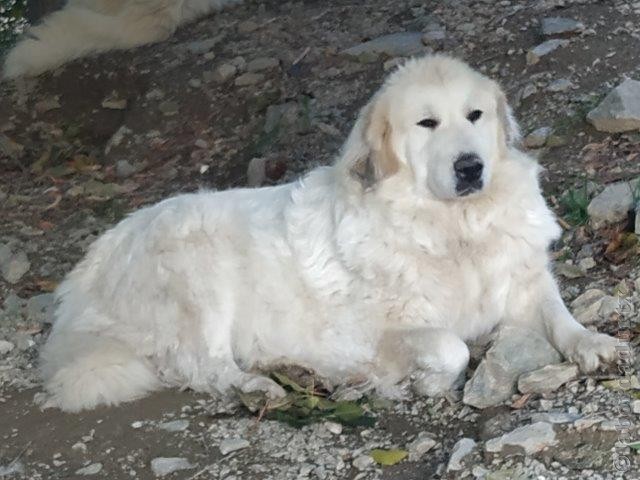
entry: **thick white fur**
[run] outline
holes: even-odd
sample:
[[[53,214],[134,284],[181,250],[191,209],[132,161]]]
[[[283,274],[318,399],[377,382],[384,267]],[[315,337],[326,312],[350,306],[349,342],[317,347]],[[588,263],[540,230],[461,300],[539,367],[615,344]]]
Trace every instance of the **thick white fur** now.
[[[4,78],[13,78],[24,75],[36,75],[61,65],[71,60],[91,54],[117,49],[125,49],[166,39],[181,25],[227,5],[238,3],[242,0],[69,0],[64,8],[47,16],[43,22],[29,29],[26,35],[9,53],[5,61],[3,72]]]
[[[203,391],[226,392],[232,387],[282,394],[281,388],[257,371],[282,362],[306,365],[336,383],[364,377],[383,392],[392,392],[395,383],[414,373],[418,390],[429,395],[445,391],[466,367],[469,353],[465,343],[507,322],[542,331],[565,356],[591,371],[614,356],[615,339],[583,329],[566,310],[548,266],[547,247],[560,231],[539,190],[537,163],[510,145],[514,133],[509,125],[509,111],[498,85],[456,60],[439,56],[409,61],[390,77],[360,116],[335,166],[315,169],[297,182],[275,187],[182,195],[138,211],[99,238],[58,290],[59,304],[53,331],[42,353],[42,370],[50,404],[72,411],[131,400],[163,385],[183,386]],[[484,190],[465,197],[455,196],[452,165],[458,152],[476,151],[485,164]],[[440,126],[434,131],[415,125],[426,116],[439,118]],[[473,125],[465,117],[474,108],[485,112]]]

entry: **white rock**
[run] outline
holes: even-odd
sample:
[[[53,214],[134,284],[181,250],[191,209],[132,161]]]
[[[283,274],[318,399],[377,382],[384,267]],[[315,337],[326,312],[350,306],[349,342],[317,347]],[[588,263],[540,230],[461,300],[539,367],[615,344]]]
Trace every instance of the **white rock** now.
[[[195,468],[195,465],[191,464],[186,458],[176,457],[158,457],[151,460],[151,468],[155,476],[165,476],[177,471],[185,470]]]
[[[549,17],[547,18],[543,18],[541,24],[543,35],[548,36],[562,35],[579,33],[585,30],[585,25],[582,23],[572,19],[559,17]]]
[[[560,92],[564,92],[571,88],[573,85],[571,81],[565,78],[561,79],[558,79],[549,84],[547,88],[548,91],[556,93]]]
[[[189,426],[189,421],[184,419],[177,420],[161,423],[158,427],[163,430],[171,432],[178,432],[186,430]]]
[[[71,449],[75,451],[78,451],[84,454],[87,453],[87,445],[83,442],[77,442],[73,445],[72,445]]]
[[[423,432],[418,435],[419,436],[406,447],[409,453],[409,461],[417,461],[424,456],[424,454],[433,448],[437,443],[429,434]]]
[[[541,393],[554,391],[564,384],[578,377],[579,370],[577,365],[569,363],[561,363],[563,364],[548,365],[540,369],[521,375],[518,380],[518,389],[522,394],[531,393]]]
[[[11,352],[15,347],[15,345],[11,342],[4,340],[0,340],[0,355],[5,355]]]
[[[279,67],[279,59],[272,57],[260,57],[248,62],[245,69],[249,72],[255,72],[267,70]]]
[[[587,271],[593,268],[597,265],[593,257],[588,257],[581,259],[578,264],[579,268],[580,268],[584,271]]]
[[[537,412],[530,415],[532,423],[540,422],[544,422],[552,424],[559,424],[572,423],[581,418],[581,414],[566,412]]]
[[[220,451],[224,456],[235,451],[243,449],[249,447],[250,442],[244,439],[240,438],[231,438],[222,440],[219,446]]]
[[[586,417],[578,419],[574,423],[574,427],[579,431],[581,431],[592,427],[606,420],[606,418],[600,415],[591,415]]]
[[[254,85],[260,82],[264,79],[264,74],[248,72],[241,75],[235,79],[234,84],[237,86],[247,86]]]
[[[614,133],[635,130],[640,130],[640,81],[629,79],[626,80],[610,92],[600,104],[595,109],[588,113],[587,118],[594,126],[597,130]]]
[[[368,455],[360,455],[353,460],[352,463],[355,468],[360,471],[368,470],[370,468],[375,464],[373,458]]]
[[[0,478],[4,479],[6,477],[23,475],[25,470],[23,463],[18,460],[13,460],[8,465],[4,466],[0,465]]]
[[[100,463],[94,463],[79,469],[75,471],[76,476],[77,475],[83,475],[87,476],[90,475],[94,475],[98,473],[102,470],[102,464]]]
[[[628,182],[617,182],[612,184],[607,185],[604,190],[592,199],[587,208],[591,224],[594,229],[599,229],[610,224],[620,222],[626,219],[630,210],[633,208],[634,197],[633,192],[635,186]]]
[[[542,147],[546,144],[547,140],[553,131],[551,127],[545,126],[547,127],[541,127],[535,130],[530,133],[525,137],[524,142],[525,147],[530,148],[538,148]]]
[[[327,430],[331,433],[335,435],[339,435],[343,432],[343,427],[340,423],[328,421],[323,423],[325,424],[324,425]]]
[[[237,69],[234,65],[227,63],[218,66],[209,76],[205,75],[203,76],[206,82],[212,80],[218,83],[223,83],[227,81],[235,76],[237,72]]]
[[[597,289],[589,289],[575,299],[571,304],[571,308],[574,316],[577,321],[584,325],[588,325],[596,323],[601,320],[599,312],[603,299],[607,296],[604,291]]]
[[[640,414],[640,400],[634,400],[632,403],[632,409],[633,413],[638,414]]]
[[[571,42],[567,40],[552,39],[554,40],[548,40],[528,51],[526,56],[527,64],[532,65],[538,63],[542,57],[556,50],[557,48],[565,46]]]
[[[471,378],[465,385],[464,390],[463,402],[477,408],[484,408],[498,404],[509,399],[516,390],[515,385],[519,376],[549,364],[561,362],[561,356],[543,336],[531,330],[513,327],[503,327],[500,332]]]
[[[544,422],[538,422],[526,426],[520,427],[499,437],[487,441],[485,447],[486,451],[491,452],[500,452],[506,447],[522,447],[527,455],[531,455],[539,452],[548,447],[556,444],[556,434],[551,424]]]
[[[13,252],[12,253],[8,246],[0,244],[0,271],[3,277],[8,283],[15,284],[29,271],[31,265],[25,252],[21,251]]]
[[[476,443],[473,439],[469,438],[462,438],[454,445],[447,467],[447,471],[456,471],[461,470],[464,466],[462,463],[465,457],[469,455],[476,447]]]
[[[392,57],[403,56],[407,56],[419,53],[425,49],[422,38],[423,34],[419,32],[402,32],[382,36],[344,50],[342,54],[348,57],[356,59],[361,59],[365,57],[375,58],[380,55],[386,55]]]
[[[251,159],[247,168],[247,183],[249,187],[259,187],[265,182],[266,178],[266,158],[262,157],[256,157]]]

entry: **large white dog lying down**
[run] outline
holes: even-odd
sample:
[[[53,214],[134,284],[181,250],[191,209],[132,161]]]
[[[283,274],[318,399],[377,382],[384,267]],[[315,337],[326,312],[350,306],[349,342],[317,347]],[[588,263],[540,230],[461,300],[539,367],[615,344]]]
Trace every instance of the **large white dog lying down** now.
[[[575,321],[565,307],[549,269],[547,247],[560,231],[542,197],[537,180],[539,165],[511,145],[517,129],[499,86],[459,61],[439,56],[410,61],[390,77],[361,113],[335,165],[314,170],[297,182],[275,187],[182,195],[136,212],[101,237],[58,290],[60,302],[53,331],[42,353],[42,370],[50,404],[71,411],[132,400],[167,385],[186,386],[200,391],[227,392],[233,387],[282,394],[282,389],[260,372],[274,364],[291,363],[307,366],[336,383],[365,377],[382,392],[391,391],[396,383],[413,373],[417,391],[431,395],[446,391],[467,366],[469,352],[465,343],[502,324],[518,324],[542,331],[560,352],[589,372],[614,357],[616,339],[588,331]]]
[[[195,20],[223,7],[241,2],[243,0],[68,0],[65,6],[44,18],[42,22],[29,29],[26,34],[8,54],[3,67],[2,75],[6,78],[12,78],[24,75],[36,75],[61,65],[71,60],[95,53],[118,49],[126,49],[167,39],[182,24]]]

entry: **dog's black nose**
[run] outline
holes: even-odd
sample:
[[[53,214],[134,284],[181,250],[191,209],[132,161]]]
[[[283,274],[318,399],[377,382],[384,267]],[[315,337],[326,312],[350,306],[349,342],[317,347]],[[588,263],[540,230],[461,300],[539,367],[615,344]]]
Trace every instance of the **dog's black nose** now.
[[[483,164],[477,154],[473,153],[464,153],[459,155],[454,164],[454,168],[457,182],[456,185],[456,191],[458,195],[463,196],[479,190],[483,187],[482,175],[483,169]]]
[[[464,153],[459,155],[458,159],[455,161],[454,166],[456,177],[459,181],[471,183],[480,179],[483,171],[483,165],[478,155],[471,153]]]

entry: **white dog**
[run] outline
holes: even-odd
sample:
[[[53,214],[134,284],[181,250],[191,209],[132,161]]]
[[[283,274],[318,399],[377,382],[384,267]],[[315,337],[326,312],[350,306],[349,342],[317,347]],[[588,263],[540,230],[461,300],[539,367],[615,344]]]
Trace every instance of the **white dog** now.
[[[302,364],[336,383],[364,377],[384,393],[412,373],[419,392],[434,395],[446,391],[466,367],[470,355],[465,343],[503,324],[515,324],[542,331],[557,349],[587,372],[614,358],[616,339],[586,330],[567,312],[549,269],[547,247],[560,231],[539,190],[537,164],[512,146],[517,130],[499,85],[456,60],[439,55],[410,61],[391,76],[362,112],[334,166],[315,169],[297,182],[275,187],[182,195],[138,211],[101,237],[58,290],[59,304],[53,331],[42,353],[42,369],[50,404],[70,411],[133,400],[165,385],[185,386],[200,391],[227,392],[233,387],[282,395],[282,388],[260,373],[279,363]]]
[[[238,3],[243,0],[69,0],[64,8],[49,15],[39,24],[29,29],[26,36],[8,53],[2,73],[5,78],[12,78],[24,75],[36,75],[74,59],[95,53],[118,49],[126,49],[166,39],[181,25],[206,15],[225,6]]]

